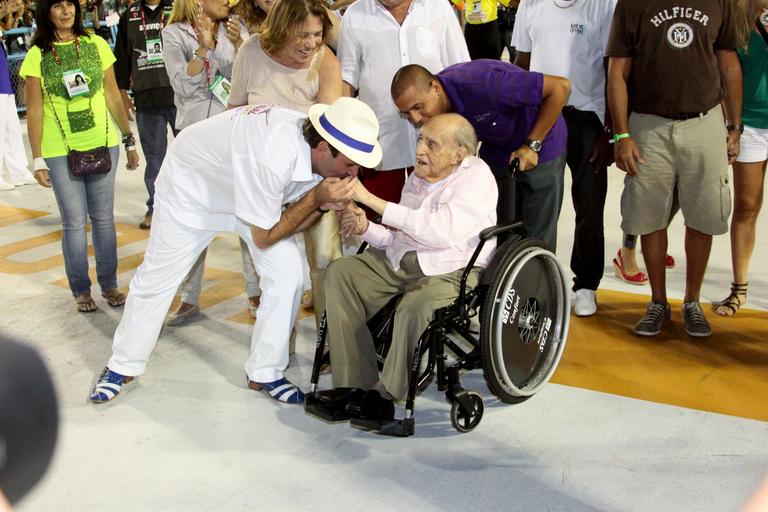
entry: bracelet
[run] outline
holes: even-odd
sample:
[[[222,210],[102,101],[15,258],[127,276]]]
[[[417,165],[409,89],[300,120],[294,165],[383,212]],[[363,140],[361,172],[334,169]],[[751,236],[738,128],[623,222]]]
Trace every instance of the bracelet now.
[[[611,143],[616,143],[621,140],[626,138],[630,138],[631,136],[629,133],[626,132],[622,133],[614,134],[610,142]]]
[[[134,144],[126,144],[125,146],[125,150],[128,151],[134,150],[136,149],[136,145]]]
[[[42,170],[49,170],[49,169],[43,157],[37,157],[33,159],[33,171]]]
[[[737,123],[735,124],[727,124],[726,128],[728,132],[735,131],[737,131],[741,134],[743,134],[744,128],[744,124],[742,123]]]

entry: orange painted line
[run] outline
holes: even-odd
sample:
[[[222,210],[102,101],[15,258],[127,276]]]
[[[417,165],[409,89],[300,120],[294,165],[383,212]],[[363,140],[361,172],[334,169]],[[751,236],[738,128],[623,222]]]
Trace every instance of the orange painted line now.
[[[14,207],[5,205],[0,205],[0,227],[4,227],[12,224],[29,220],[49,215],[49,212]]]
[[[768,421],[768,345],[765,341],[768,330],[768,313],[742,308],[734,318],[719,317],[706,305],[705,312],[713,330],[712,336],[704,339],[690,337],[685,333],[680,312],[680,301],[672,301],[672,320],[657,337],[646,338],[633,335],[632,329],[636,321],[643,315],[647,296],[620,292],[600,290],[598,294],[599,312],[595,316],[583,318],[572,317],[571,329],[563,358],[551,382],[644,400],[746,418]]]
[[[0,273],[13,274],[29,274],[44,271],[63,266],[63,258],[59,244],[62,238],[62,231],[59,230],[16,242],[0,247]],[[118,223],[116,226],[118,247],[127,245],[148,238],[148,233],[132,225]],[[26,252],[49,244],[58,244],[55,249],[56,255],[47,257],[32,261],[25,261],[12,258]],[[93,256],[93,247],[89,244],[88,255]],[[143,254],[138,256],[143,260]],[[86,229],[90,230],[90,224]]]

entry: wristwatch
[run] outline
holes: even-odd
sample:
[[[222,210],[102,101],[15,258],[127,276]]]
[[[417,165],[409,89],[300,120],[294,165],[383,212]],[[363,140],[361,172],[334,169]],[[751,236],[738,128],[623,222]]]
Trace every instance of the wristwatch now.
[[[728,124],[726,127],[728,132],[738,130],[739,134],[743,134],[744,130],[744,124],[742,123],[738,123],[736,124]]]
[[[541,152],[542,146],[542,142],[541,140],[533,139],[529,139],[525,141],[525,143],[530,149],[537,153]]]

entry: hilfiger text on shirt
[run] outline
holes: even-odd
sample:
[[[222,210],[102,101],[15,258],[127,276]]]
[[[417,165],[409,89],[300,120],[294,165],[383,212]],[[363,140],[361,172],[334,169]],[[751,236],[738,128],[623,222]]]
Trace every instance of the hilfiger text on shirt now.
[[[676,6],[661,11],[659,12],[649,20],[655,27],[661,26],[663,22],[676,19],[692,19],[701,23],[704,27],[708,25],[709,17],[701,11],[690,7]]]

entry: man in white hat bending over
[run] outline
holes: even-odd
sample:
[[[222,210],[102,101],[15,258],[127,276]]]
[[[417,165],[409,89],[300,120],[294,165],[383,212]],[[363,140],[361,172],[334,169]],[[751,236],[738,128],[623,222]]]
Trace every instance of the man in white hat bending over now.
[[[361,101],[343,96],[330,105],[317,104],[310,108],[308,120],[302,113],[271,105],[248,106],[228,111],[184,129],[174,141],[164,161],[156,186],[156,206],[151,234],[143,262],[132,279],[124,314],[114,336],[113,353],[89,397],[94,402],[106,402],[117,396],[123,386],[144,372],[177,288],[197,257],[219,231],[236,231],[248,244],[261,283],[262,295],[251,343],[251,352],[245,366],[249,388],[266,391],[274,399],[287,403],[303,403],[303,393],[282,376],[289,359],[289,337],[299,306],[302,289],[302,257],[291,235],[310,227],[328,207],[351,200],[359,166],[375,167],[381,159],[377,120],[372,110]]]

